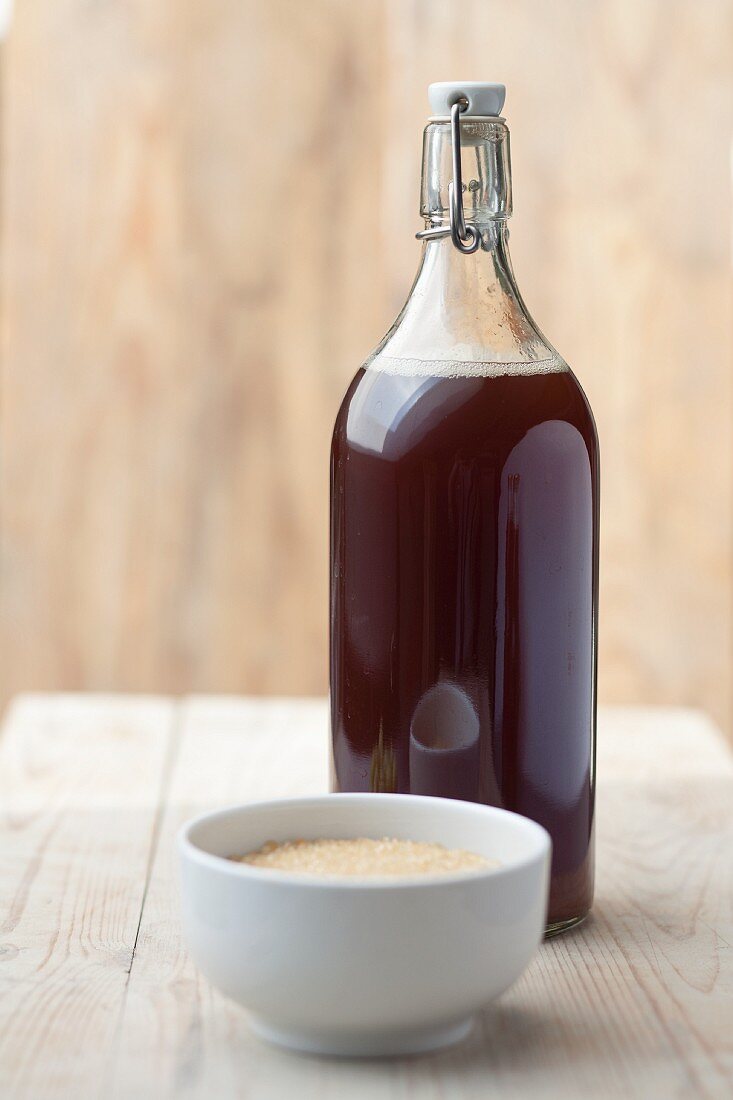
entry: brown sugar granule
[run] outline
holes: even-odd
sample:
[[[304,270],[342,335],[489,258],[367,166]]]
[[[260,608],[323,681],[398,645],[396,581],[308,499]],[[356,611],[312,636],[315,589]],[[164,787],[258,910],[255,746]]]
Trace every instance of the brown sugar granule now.
[[[461,849],[450,849],[438,843],[386,838],[379,839],[360,838],[352,839],[338,839],[296,840],[281,842],[268,841],[260,849],[232,859],[257,867],[327,877],[408,877],[442,875],[485,870],[498,866],[498,863],[476,853]]]

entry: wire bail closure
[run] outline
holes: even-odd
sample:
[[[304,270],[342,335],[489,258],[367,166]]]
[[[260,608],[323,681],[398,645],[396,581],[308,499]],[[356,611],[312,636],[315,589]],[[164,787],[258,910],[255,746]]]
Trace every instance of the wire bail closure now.
[[[423,230],[415,235],[419,239],[437,239],[450,235],[453,245],[464,254],[471,254],[478,249],[480,242],[480,233],[475,226],[466,224],[463,203],[463,187],[461,161],[460,114],[468,108],[468,102],[464,97],[452,104],[450,116],[453,179],[449,184],[448,192],[449,202],[449,228],[436,228]]]

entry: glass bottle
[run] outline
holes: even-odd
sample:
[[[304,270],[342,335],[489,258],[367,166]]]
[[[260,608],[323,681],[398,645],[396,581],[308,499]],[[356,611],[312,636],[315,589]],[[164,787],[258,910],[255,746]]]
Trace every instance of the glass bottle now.
[[[466,84],[431,85],[433,114],[424,132],[421,208],[426,227],[421,263],[410,296],[392,328],[352,381],[337,417],[332,443],[330,659],[333,787],[341,791],[393,791],[468,799],[508,808],[540,822],[552,834],[553,850],[548,932],[562,931],[585,917],[592,901],[598,560],[598,441],[590,405],[573,373],[536,327],[517,288],[509,257],[507,221],[512,211],[508,128],[501,116],[503,86]]]

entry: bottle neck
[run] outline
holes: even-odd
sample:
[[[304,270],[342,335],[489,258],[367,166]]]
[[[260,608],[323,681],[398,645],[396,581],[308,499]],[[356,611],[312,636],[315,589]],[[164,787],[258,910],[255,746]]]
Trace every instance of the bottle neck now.
[[[412,291],[399,317],[373,357],[374,365],[399,370],[401,363],[413,361],[435,365],[437,373],[467,372],[481,364],[525,364],[559,359],[533,322],[516,284],[509,255],[507,219],[511,213],[511,176],[507,127],[501,119],[489,119],[461,122],[461,155],[464,184],[464,215],[467,223],[475,225],[480,234],[480,247],[469,255],[457,250],[449,236],[427,240]],[[448,189],[452,176],[449,122],[430,121],[424,135],[421,210],[428,229],[449,226]]]
[[[481,226],[495,219],[506,219],[512,215],[512,198],[509,130],[502,118],[463,118],[460,123],[461,167],[463,183],[462,203],[466,222]],[[449,225],[449,186],[453,178],[453,154],[450,120],[431,120],[424,131],[421,189],[421,214],[426,220],[426,227]]]

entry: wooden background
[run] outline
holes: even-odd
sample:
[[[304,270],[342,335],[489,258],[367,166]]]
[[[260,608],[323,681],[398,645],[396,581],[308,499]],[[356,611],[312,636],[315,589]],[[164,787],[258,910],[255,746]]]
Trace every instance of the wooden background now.
[[[331,424],[346,383],[401,306],[416,266],[420,143],[430,79],[489,77],[507,82],[515,180],[514,259],[520,284],[540,325],[575,368],[594,405],[601,435],[603,472],[601,695],[607,701],[702,704],[724,723],[728,718],[733,564],[733,526],[730,149],[733,126],[733,0],[461,0],[269,0],[23,0],[2,50],[0,197],[2,372],[0,383],[0,696],[25,688],[312,693],[326,689],[327,583],[327,457]]]

